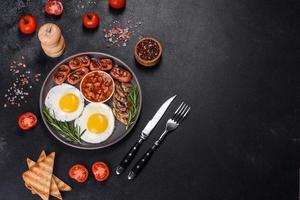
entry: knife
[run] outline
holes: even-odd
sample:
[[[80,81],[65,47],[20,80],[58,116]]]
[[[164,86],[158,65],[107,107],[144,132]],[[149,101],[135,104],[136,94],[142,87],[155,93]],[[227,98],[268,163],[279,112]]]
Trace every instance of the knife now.
[[[159,121],[168,108],[169,106],[176,97],[178,95],[174,95],[174,96],[170,98],[166,101],[163,104],[158,110],[153,117],[147,124],[143,130],[141,134],[139,139],[129,151],[123,159],[119,165],[116,169],[116,174],[119,175],[127,168],[133,159],[136,154],[137,154],[138,150],[141,145],[143,141],[147,139],[151,132]]]

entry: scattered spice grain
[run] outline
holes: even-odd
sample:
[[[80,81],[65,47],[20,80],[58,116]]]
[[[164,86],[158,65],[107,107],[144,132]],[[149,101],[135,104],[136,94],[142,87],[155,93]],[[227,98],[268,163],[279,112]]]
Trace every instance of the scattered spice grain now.
[[[133,24],[132,25],[132,20],[126,20],[128,21],[124,24],[117,20],[113,20],[112,23],[110,23],[108,28],[105,28],[103,29],[104,37],[107,43],[106,47],[109,48],[113,46],[118,47],[127,47],[127,44],[128,42],[135,33],[138,32],[137,27],[143,24],[140,21]]]
[[[10,65],[9,69],[12,78],[8,85],[8,89],[7,87],[6,92],[4,95],[4,101],[3,107],[6,108],[10,106],[15,106],[20,107],[25,103],[27,103],[27,99],[29,98],[30,92],[29,92],[32,88],[33,87],[30,83],[34,81],[39,83],[41,75],[42,74],[38,73],[32,76],[31,70],[27,68],[27,66],[25,62],[25,58],[26,57],[22,56],[21,57],[17,62],[17,60],[13,60]]]

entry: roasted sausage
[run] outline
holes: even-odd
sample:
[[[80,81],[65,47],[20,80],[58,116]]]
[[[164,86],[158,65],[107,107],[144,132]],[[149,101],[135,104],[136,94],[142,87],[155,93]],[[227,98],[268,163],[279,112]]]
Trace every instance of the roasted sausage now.
[[[126,83],[131,81],[132,77],[131,73],[128,71],[122,68],[118,67],[115,66],[110,72],[110,75],[115,79],[121,82],[122,82]]]
[[[91,60],[90,69],[92,71],[100,70],[103,71],[108,71],[112,69],[113,67],[113,63],[111,59],[107,58],[103,59],[93,59]]]
[[[86,67],[81,67],[83,68],[80,68],[74,71],[69,74],[67,80],[69,83],[74,85],[80,81],[89,71]]]
[[[112,69],[113,65],[113,63],[111,59],[105,58],[107,59],[99,59],[100,70],[104,71],[108,71]]]
[[[59,66],[57,70],[54,74],[53,79],[56,84],[61,84],[67,79],[68,75],[69,74],[71,70],[68,65],[64,65],[64,64],[60,66]]]
[[[82,61],[80,56],[74,58],[69,61],[69,67],[73,70],[74,70],[78,69],[82,67]]]
[[[84,55],[86,56],[80,56],[81,63],[81,67],[89,67],[91,59],[89,58],[91,57]]]
[[[96,59],[91,59],[90,66],[90,70],[93,71],[100,70],[100,65],[98,60]]]

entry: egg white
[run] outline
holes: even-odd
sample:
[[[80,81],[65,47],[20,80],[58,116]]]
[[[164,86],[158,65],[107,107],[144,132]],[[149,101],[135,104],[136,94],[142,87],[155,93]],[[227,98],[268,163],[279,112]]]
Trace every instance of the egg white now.
[[[46,97],[45,101],[45,105],[49,110],[52,115],[54,115],[57,120],[62,121],[70,121],[74,120],[79,117],[82,112],[84,108],[84,99],[80,91],[75,87],[71,85],[63,83],[63,84],[55,86],[56,87],[51,88]],[[78,97],[79,101],[79,105],[76,111],[70,113],[62,111],[59,105],[59,102],[62,97],[69,93],[71,93]]]
[[[74,123],[80,127],[80,130],[86,130],[84,133],[81,137],[82,140],[89,143],[99,143],[104,141],[108,139],[112,134],[114,129],[115,123],[115,119],[113,113],[111,109],[108,105],[101,103],[89,103],[84,109],[84,110],[81,116],[77,119],[76,119]],[[105,116],[107,117],[108,122],[108,126],[104,132],[98,134],[96,133],[90,132],[87,127],[88,118],[92,115],[98,113],[100,113]]]

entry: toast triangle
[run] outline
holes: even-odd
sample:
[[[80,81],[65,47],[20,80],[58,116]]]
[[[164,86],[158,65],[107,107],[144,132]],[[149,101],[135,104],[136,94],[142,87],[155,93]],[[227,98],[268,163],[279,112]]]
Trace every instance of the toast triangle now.
[[[23,173],[23,179],[28,187],[33,188],[33,190],[41,196],[41,195],[45,195],[47,200],[48,198],[49,200],[50,189],[52,176],[53,170],[54,160],[55,156],[55,152],[54,152],[50,154],[45,158],[42,161],[38,162],[30,168],[30,169]]]
[[[60,179],[56,176],[53,173],[52,178],[52,180],[53,178],[57,186],[60,191],[71,191],[72,188],[67,184]],[[36,162],[35,162],[32,160],[28,158],[27,157],[27,162],[28,168],[32,167]],[[40,156],[38,160],[39,161],[40,159],[40,161],[46,157],[46,155],[44,151],[43,151]],[[51,196],[51,192],[50,190],[50,194]]]

